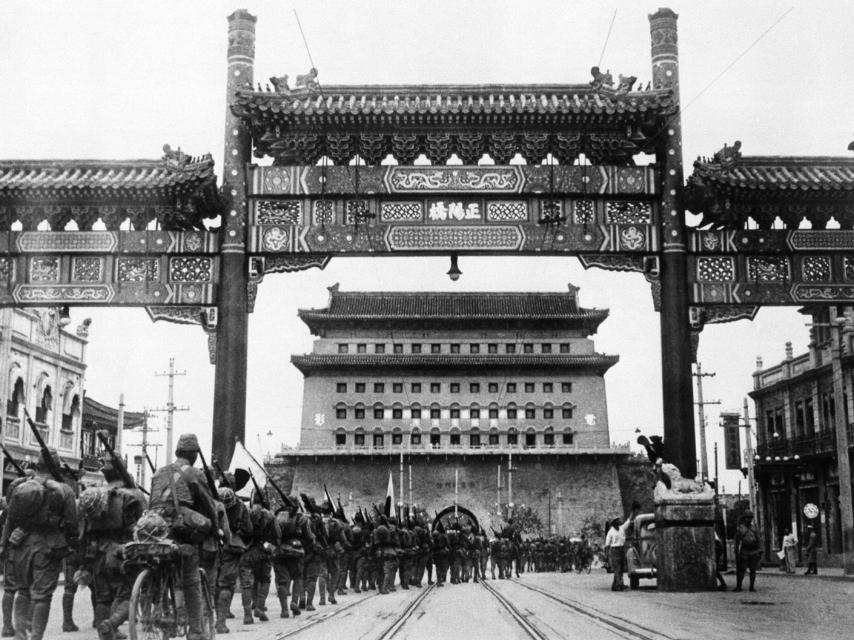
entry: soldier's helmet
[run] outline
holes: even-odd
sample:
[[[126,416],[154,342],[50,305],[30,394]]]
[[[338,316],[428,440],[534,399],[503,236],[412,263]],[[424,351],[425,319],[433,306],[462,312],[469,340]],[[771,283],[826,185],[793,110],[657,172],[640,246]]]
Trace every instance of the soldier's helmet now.
[[[82,492],[79,497],[78,506],[81,515],[86,519],[96,519],[102,516],[106,511],[108,503],[108,493],[103,488],[95,487],[89,487]]]
[[[325,515],[329,515],[333,514],[333,506],[328,500],[324,500],[320,505],[320,509],[321,513]]]
[[[134,529],[134,539],[139,542],[151,542],[159,540],[166,537],[168,530],[168,526],[165,520],[158,514],[152,511],[146,511],[138,520]]]
[[[220,487],[218,490],[218,495],[219,499],[225,507],[229,507],[236,503],[237,497],[235,493],[231,488],[225,487]]]

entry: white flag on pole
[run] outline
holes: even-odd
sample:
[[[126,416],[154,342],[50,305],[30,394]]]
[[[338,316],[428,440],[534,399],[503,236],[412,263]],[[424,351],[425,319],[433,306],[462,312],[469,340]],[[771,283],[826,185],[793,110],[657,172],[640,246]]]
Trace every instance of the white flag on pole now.
[[[393,476],[391,471],[389,471],[389,478],[387,492],[386,504],[391,506],[388,507],[389,515],[392,518],[396,518],[395,502],[394,497],[394,493]]]

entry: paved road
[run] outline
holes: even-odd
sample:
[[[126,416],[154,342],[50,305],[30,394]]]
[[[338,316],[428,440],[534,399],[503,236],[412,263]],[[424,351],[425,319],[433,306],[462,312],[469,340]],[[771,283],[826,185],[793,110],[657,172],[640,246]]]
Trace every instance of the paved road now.
[[[801,640],[823,640],[849,637],[854,626],[854,582],[796,577],[767,573],[757,580],[758,592],[677,594],[658,593],[653,587],[613,594],[609,589],[610,577],[603,572],[589,575],[555,574],[524,574],[520,580],[487,581],[485,585],[467,584],[397,591],[384,597],[372,592],[339,597],[339,604],[316,607],[318,611],[280,620],[278,602],[271,596],[268,602],[271,621],[244,626],[239,619],[230,620],[231,637],[247,640],[327,639],[340,640],[431,640],[438,638],[533,640],[553,639],[594,640],[701,640],[710,638],[732,640],[778,640],[786,637]],[[55,599],[47,636],[48,640],[80,640],[94,638],[88,591],[79,592],[75,608],[80,632],[62,634],[59,591]],[[235,597],[233,611],[239,612],[239,599]]]

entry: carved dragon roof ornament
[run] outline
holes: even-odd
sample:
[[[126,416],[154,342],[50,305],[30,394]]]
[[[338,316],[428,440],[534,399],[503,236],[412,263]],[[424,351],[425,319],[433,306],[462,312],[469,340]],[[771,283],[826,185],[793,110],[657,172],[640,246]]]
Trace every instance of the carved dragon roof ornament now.
[[[280,94],[289,96],[294,95],[304,96],[316,94],[321,92],[320,85],[317,80],[318,72],[316,68],[312,67],[308,73],[296,76],[295,89],[290,89],[288,81],[290,80],[288,75],[277,77],[270,77],[269,80],[274,92]]]

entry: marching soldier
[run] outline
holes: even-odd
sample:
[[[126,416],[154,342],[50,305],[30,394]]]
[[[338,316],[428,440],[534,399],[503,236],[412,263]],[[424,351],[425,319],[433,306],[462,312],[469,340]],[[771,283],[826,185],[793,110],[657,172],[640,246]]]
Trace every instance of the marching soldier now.
[[[30,640],[42,640],[49,616],[52,597],[57,585],[63,557],[78,546],[78,520],[73,491],[68,485],[55,479],[60,477],[60,460],[54,449],[46,448],[41,452],[36,475],[15,480],[9,489],[8,498],[9,513],[3,531],[0,554],[7,553],[15,579],[15,596],[13,606],[13,623],[16,639],[27,640],[27,623],[31,619]]]
[[[418,513],[415,517],[415,526],[413,532],[415,537],[416,547],[415,573],[413,579],[413,586],[420,587],[426,570],[428,584],[432,584],[431,574],[429,568],[431,564],[430,559],[430,534],[425,524],[423,513]]]
[[[253,532],[252,523],[248,509],[229,486],[222,486],[218,492],[218,496],[225,509],[231,534],[230,539],[222,551],[217,581],[217,593],[216,606],[217,612],[216,633],[230,633],[225,621],[230,608],[238,578],[241,578],[241,592],[252,589],[252,584],[239,571],[240,563],[247,546],[247,541],[252,539]],[[224,482],[228,483],[229,479],[225,477]]]
[[[436,571],[436,583],[437,587],[443,587],[447,578],[450,553],[449,540],[440,521],[437,527],[432,533],[431,548],[431,553]]]
[[[326,534],[320,511],[313,499],[304,494],[300,494],[304,505],[309,514],[309,524],[313,539],[313,544],[305,549],[304,576],[303,590],[300,596],[299,608],[308,611],[314,611],[313,600],[317,589],[319,576],[326,571]]]
[[[217,509],[202,471],[193,466],[200,450],[197,437],[193,434],[181,434],[177,444],[174,462],[156,469],[152,479],[151,492],[151,510],[161,515],[170,527],[170,537],[178,544],[180,551],[181,576],[188,622],[187,640],[204,640],[205,636],[202,627],[202,598],[199,548],[202,541],[216,525]]]
[[[379,525],[374,529],[373,536],[373,546],[374,554],[381,564],[381,573],[378,577],[379,591],[380,594],[387,594],[395,590],[394,583],[395,574],[397,569],[397,553],[395,548],[396,544],[387,518],[382,516]]]
[[[351,587],[355,593],[360,593],[363,589],[367,589],[367,578],[369,559],[369,548],[370,532],[368,524],[359,509],[356,513],[353,519],[353,524],[350,530],[353,561],[354,561],[353,568],[350,573],[350,583]]]
[[[269,619],[266,613],[266,600],[270,587],[272,567],[271,553],[279,543],[280,535],[275,518],[270,510],[263,504],[265,500],[264,493],[257,488],[253,495],[253,502],[250,512],[252,531],[251,541],[242,557],[239,570],[244,614],[244,624],[253,624],[253,616],[264,623]]]
[[[338,604],[335,595],[339,579],[338,570],[339,557],[343,554],[344,548],[343,532],[339,521],[335,518],[334,506],[326,499],[322,504],[321,509],[323,515],[321,524],[324,528],[326,543],[325,563],[321,561],[321,568],[318,578],[319,605],[326,605],[328,591],[328,600],[330,604]]]
[[[102,471],[107,482],[107,487],[90,487],[83,491],[79,499],[80,517],[84,524],[81,542],[83,565],[91,568],[92,584],[95,606],[95,619],[100,640],[114,640],[117,628],[128,618],[132,582],[135,576],[127,574],[122,569],[121,549],[123,544],[132,540],[134,526],[146,507],[146,499],[138,489],[126,486],[125,479],[112,458],[108,457],[103,462]]]
[[[281,607],[280,617],[285,618],[289,617],[288,597],[290,596],[290,611],[295,617],[301,614],[299,606],[300,594],[303,593],[303,581],[305,549],[314,547],[314,539],[307,518],[300,512],[295,498],[290,497],[276,515],[281,537],[279,545],[275,553],[273,563],[277,592]]]

